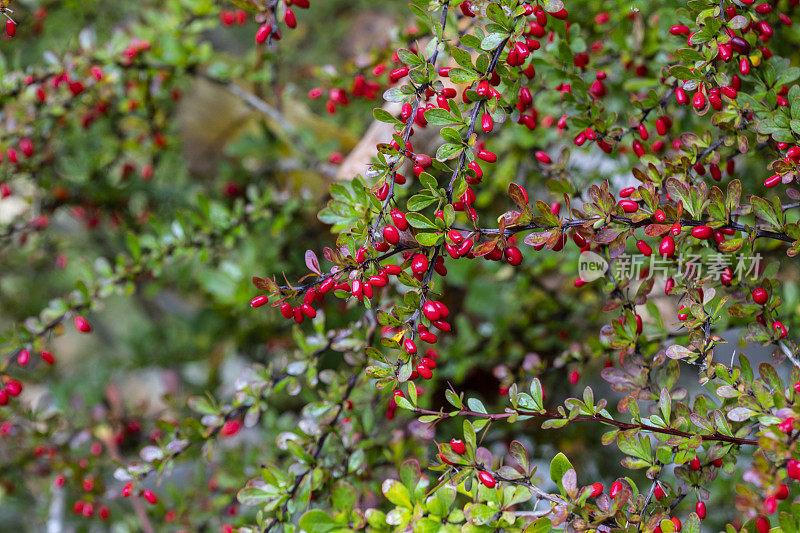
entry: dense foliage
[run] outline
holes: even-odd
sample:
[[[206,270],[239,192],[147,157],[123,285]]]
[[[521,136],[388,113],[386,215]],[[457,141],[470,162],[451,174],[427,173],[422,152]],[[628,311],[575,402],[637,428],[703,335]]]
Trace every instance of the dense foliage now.
[[[5,30],[0,46],[0,522],[3,530],[92,531],[581,531],[797,531],[800,527],[800,355],[798,332],[800,113],[798,0],[529,1],[169,0],[158,2],[0,0]]]

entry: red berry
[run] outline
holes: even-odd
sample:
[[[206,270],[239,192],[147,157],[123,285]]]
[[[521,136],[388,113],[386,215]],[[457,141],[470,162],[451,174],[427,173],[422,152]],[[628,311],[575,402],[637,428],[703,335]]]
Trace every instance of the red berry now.
[[[665,492],[663,490],[660,485],[656,485],[656,487],[654,491],[654,495],[657,500],[659,500],[663,497],[665,496]]]
[[[705,225],[700,225],[702,226],[697,226],[692,229],[692,234],[695,238],[703,240],[708,239],[713,235],[713,231],[710,227]]]
[[[466,451],[466,447],[463,441],[458,439],[453,438],[450,442],[451,447],[454,452],[462,456]]]
[[[768,518],[761,516],[756,521],[756,528],[758,533],[769,533],[770,527],[771,527],[770,522]]]
[[[6,21],[5,29],[6,27],[6,32],[9,37],[14,37],[16,33],[16,24],[12,19],[11,21],[10,19]]]
[[[609,491],[609,497],[613,499],[620,491],[624,488],[622,483],[620,481],[616,481],[612,483],[612,484]]]
[[[704,93],[698,90],[694,95],[692,99],[692,103],[694,108],[699,111],[705,107],[706,102],[706,98]]]
[[[757,288],[753,290],[752,295],[754,302],[759,305],[764,305],[768,300],[768,294],[766,290],[762,288]]]
[[[779,174],[775,174],[765,179],[764,183],[765,187],[770,188],[772,188],[776,186],[781,183],[782,179],[781,175]]]
[[[487,150],[483,149],[478,151],[477,156],[480,159],[489,163],[493,163],[497,161],[497,155]]]
[[[570,373],[569,378],[569,380],[572,385],[576,385],[580,378],[580,374],[578,371],[574,370]]]
[[[785,484],[781,484],[778,488],[775,493],[775,497],[779,500],[785,500],[789,495],[789,490],[787,485]]]
[[[158,500],[157,496],[150,490],[149,489],[145,489],[142,493],[142,495],[146,501],[152,505],[154,505]]]
[[[406,219],[405,214],[397,209],[393,209],[390,213],[390,215],[395,226],[398,230],[405,231],[408,227],[408,223]]]
[[[700,519],[704,519],[706,516],[706,506],[704,502],[700,501],[699,500],[696,504],[695,509],[697,514]]]
[[[419,364],[416,368],[416,370],[420,376],[427,380],[432,378],[432,370],[423,364]]]
[[[416,274],[421,274],[425,273],[428,267],[429,263],[428,259],[425,255],[421,254],[416,254],[413,259],[411,265],[412,271]]]
[[[625,213],[633,213],[638,211],[639,207],[638,203],[632,200],[621,200],[617,203],[622,208]]]
[[[48,364],[53,365],[55,362],[54,356],[48,351],[42,351],[41,354],[41,358]]]
[[[296,17],[292,9],[287,8],[285,11],[284,21],[289,28],[295,28],[297,25]]]
[[[496,481],[492,474],[486,471],[481,471],[478,475],[479,481],[485,486],[490,489],[496,487]]]
[[[90,333],[92,330],[92,326],[84,317],[80,316],[76,316],[74,319],[74,324],[77,330],[83,333]]]
[[[10,379],[6,384],[5,389],[9,396],[14,397],[18,396],[22,392],[23,388],[22,384],[18,380]]]
[[[592,490],[589,496],[593,498],[598,496],[603,493],[604,488],[602,484],[603,483],[596,482],[591,485]]]
[[[20,366],[26,366],[28,363],[30,359],[30,351],[27,349],[21,349],[17,356],[17,361]]]
[[[250,306],[254,308],[260,307],[264,305],[268,302],[268,296],[264,295],[260,295],[255,297],[250,301]]]
[[[482,116],[481,123],[482,131],[486,133],[491,132],[493,129],[494,123],[492,118],[489,113],[484,113]]]
[[[383,236],[385,241],[391,245],[395,245],[399,243],[399,239],[400,237],[399,232],[397,228],[393,226],[385,226],[383,229]]]
[[[672,517],[671,520],[675,526],[676,532],[680,532],[682,528],[682,525],[680,519],[676,517]]]
[[[509,264],[513,266],[517,266],[521,263],[523,258],[520,250],[517,247],[511,246],[506,248],[504,252],[506,260]]]
[[[129,497],[132,493],[133,487],[133,483],[129,481],[121,490],[121,495],[124,497]]]
[[[670,235],[666,235],[662,240],[659,246],[659,253],[661,256],[665,256],[669,257],[673,255],[675,251],[675,243],[673,237]]]
[[[272,27],[268,24],[262,24],[258,29],[255,35],[255,41],[257,44],[261,44],[265,43],[267,39],[272,32]]]
[[[701,464],[699,459],[696,455],[690,462],[690,467],[693,471],[697,471],[701,468]]]

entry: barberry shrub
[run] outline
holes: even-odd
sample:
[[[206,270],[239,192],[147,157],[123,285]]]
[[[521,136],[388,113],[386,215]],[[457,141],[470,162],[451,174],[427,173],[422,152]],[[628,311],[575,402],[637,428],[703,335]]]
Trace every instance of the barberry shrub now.
[[[797,531],[800,527],[800,371],[798,297],[800,118],[798,0],[602,2],[598,0],[422,0],[374,3],[363,0],[269,0],[66,3],[0,1],[5,26],[0,59],[0,291],[3,331],[0,335],[0,526],[36,530],[315,532],[354,531]]]

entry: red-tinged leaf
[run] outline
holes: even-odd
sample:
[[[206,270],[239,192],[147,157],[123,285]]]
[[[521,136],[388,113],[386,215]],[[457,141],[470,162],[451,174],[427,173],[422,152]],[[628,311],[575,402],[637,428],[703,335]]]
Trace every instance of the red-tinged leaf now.
[[[305,263],[308,268],[313,272],[321,276],[321,272],[319,262],[316,253],[311,250],[307,250],[305,253]]]
[[[672,345],[667,348],[666,353],[667,356],[672,359],[681,359],[692,355],[696,355],[695,352],[683,346],[675,344],[677,345]]]
[[[646,236],[653,237],[658,237],[663,235],[668,232],[671,226],[662,224],[651,224],[644,227],[644,232]]]
[[[595,243],[605,244],[614,241],[618,236],[628,230],[625,229],[609,228],[605,228],[595,234],[594,239]]]
[[[526,244],[532,246],[538,246],[546,244],[551,236],[558,231],[552,229],[547,231],[539,232],[534,232],[527,235],[523,241]]]
[[[475,257],[480,257],[492,252],[496,248],[497,244],[497,239],[489,241],[483,242],[473,248],[473,253]]]
[[[523,213],[516,211],[509,211],[499,216],[498,218],[498,222],[506,227],[510,227],[518,224],[518,221],[523,217]],[[500,230],[502,234],[502,227]]]
[[[744,239],[739,238],[722,241],[718,246],[719,251],[724,252],[734,252],[740,249],[744,243]]]
[[[518,185],[512,182],[509,186],[508,193],[510,197],[521,209],[525,209],[529,204],[529,199],[527,193]]]

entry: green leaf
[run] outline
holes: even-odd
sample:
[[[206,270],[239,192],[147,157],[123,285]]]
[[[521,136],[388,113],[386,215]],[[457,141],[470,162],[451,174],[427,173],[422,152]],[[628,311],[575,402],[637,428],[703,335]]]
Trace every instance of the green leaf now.
[[[328,514],[323,511],[315,508],[304,513],[299,522],[299,527],[309,533],[327,533],[343,527],[332,519]]]
[[[416,212],[409,212],[406,216],[407,221],[413,228],[421,229],[438,230],[437,226],[432,222],[428,218],[421,214]]]
[[[453,68],[449,73],[449,77],[453,83],[458,84],[470,84],[475,81],[479,79],[479,74],[475,71],[470,69],[458,68]]]
[[[544,517],[536,520],[532,523],[525,529],[524,533],[546,533],[552,530],[552,521],[548,518]]]
[[[490,33],[482,40],[481,44],[481,48],[487,51],[491,51],[498,47],[502,43],[504,42],[508,35],[497,33]]]
[[[373,111],[373,116],[377,121],[393,124],[402,124],[403,122],[399,119],[387,111],[381,108],[375,108]]]
[[[438,148],[436,154],[436,158],[438,161],[443,162],[453,159],[461,153],[465,148],[463,145],[457,144],[445,143]]]
[[[426,110],[424,114],[427,122],[432,125],[442,126],[456,124],[460,123],[451,113],[441,108],[431,108],[433,109]]]
[[[420,233],[415,236],[416,241],[423,246],[433,246],[439,243],[443,238],[443,233]]]
[[[561,490],[563,488],[561,482],[563,476],[568,470],[573,469],[573,466],[563,453],[559,452],[551,461],[550,466],[550,479],[557,484]]]
[[[407,203],[407,207],[409,211],[418,211],[423,209],[427,207],[436,201],[437,201],[437,198],[426,194],[418,194],[413,196],[409,199]]]

